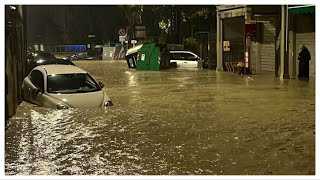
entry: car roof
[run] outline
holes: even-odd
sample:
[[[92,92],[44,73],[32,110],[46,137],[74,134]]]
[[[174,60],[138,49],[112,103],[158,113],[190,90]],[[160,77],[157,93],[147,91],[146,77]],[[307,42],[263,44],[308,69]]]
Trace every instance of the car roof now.
[[[57,58],[52,53],[43,51],[35,51],[33,52],[29,52],[29,54],[31,54],[33,56],[34,60],[40,60],[38,59],[49,60],[53,60]]]
[[[27,53],[32,54],[36,55],[34,54],[42,55],[46,55],[47,54],[54,55],[50,52],[46,51],[31,51]]]
[[[178,50],[171,50],[170,53],[189,53],[196,54],[190,51]]]
[[[72,65],[75,65],[72,61],[68,60],[60,59],[52,59],[48,60],[44,60],[40,61],[41,60],[37,61],[38,66],[39,65],[43,65],[56,64]]]
[[[47,75],[58,74],[68,74],[83,73],[87,73],[87,72],[80,68],[76,66],[72,65],[59,65],[54,64],[50,65],[44,65],[38,66],[34,69],[44,69],[46,71]]]

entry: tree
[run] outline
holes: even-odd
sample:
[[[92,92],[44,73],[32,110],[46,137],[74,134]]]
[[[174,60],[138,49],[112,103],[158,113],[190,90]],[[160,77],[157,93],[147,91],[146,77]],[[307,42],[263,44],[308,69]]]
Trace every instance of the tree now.
[[[132,37],[133,38],[135,37],[134,32],[134,26],[137,25],[141,25],[142,23],[142,18],[143,6],[141,5],[119,5],[119,10],[120,8],[121,12],[125,14],[125,17],[127,26],[127,30],[129,30]]]
[[[119,6],[121,10],[125,15],[127,24],[131,32],[131,34],[134,38],[134,25],[138,24],[142,24],[146,26],[147,34],[149,36],[155,37],[156,36],[161,39],[165,39],[167,43],[182,43],[183,39],[187,37],[192,37],[194,32],[192,31],[200,31],[198,30],[206,31],[210,31],[210,24],[215,24],[215,20],[212,18],[214,13],[215,6],[203,5],[194,6],[186,5],[150,5],[146,6],[136,5],[129,5],[127,6]]]

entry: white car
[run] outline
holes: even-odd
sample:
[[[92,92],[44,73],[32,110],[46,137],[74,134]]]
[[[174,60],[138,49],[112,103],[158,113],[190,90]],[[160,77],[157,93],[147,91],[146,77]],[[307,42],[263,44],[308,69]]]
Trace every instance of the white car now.
[[[34,68],[30,73],[24,80],[22,86],[22,94],[25,101],[45,107],[51,108],[64,109],[82,107],[98,107],[113,106],[112,102],[102,89],[104,86],[101,82],[97,83],[87,72],[83,70],[78,67],[71,65],[42,65]]]
[[[202,59],[194,53],[189,51],[170,51],[170,63],[175,62],[176,62],[177,66],[177,68],[197,68],[198,66],[198,61]]]

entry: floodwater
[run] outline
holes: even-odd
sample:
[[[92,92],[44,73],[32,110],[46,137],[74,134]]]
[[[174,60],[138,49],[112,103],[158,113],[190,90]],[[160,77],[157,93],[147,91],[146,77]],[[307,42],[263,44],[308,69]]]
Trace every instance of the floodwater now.
[[[104,90],[113,99],[114,107],[106,108],[57,110],[40,107],[24,102],[19,106],[17,114],[10,119],[6,127],[5,175],[246,175],[315,175],[315,84],[314,79],[308,82],[295,80],[281,80],[274,78],[272,74],[254,75],[249,78],[232,73],[209,70],[186,70],[172,69],[158,72],[129,70],[125,61],[108,62],[104,61],[77,61],[77,65],[91,73],[98,80],[105,84]]]

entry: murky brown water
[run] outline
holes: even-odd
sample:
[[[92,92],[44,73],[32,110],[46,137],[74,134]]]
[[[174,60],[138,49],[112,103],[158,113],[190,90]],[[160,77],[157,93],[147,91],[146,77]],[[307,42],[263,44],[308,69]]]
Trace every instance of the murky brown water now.
[[[250,79],[231,73],[226,73],[209,70],[172,70],[156,72],[139,71],[128,69],[125,62],[84,61],[75,63],[105,84],[105,90],[113,100],[114,106],[110,108],[57,110],[38,107],[25,102],[20,105],[16,116],[10,119],[6,129],[5,166],[5,175],[168,175],[237,175],[248,174],[252,175],[315,174],[315,81],[303,82],[295,80],[280,81],[268,75],[254,76]]]

